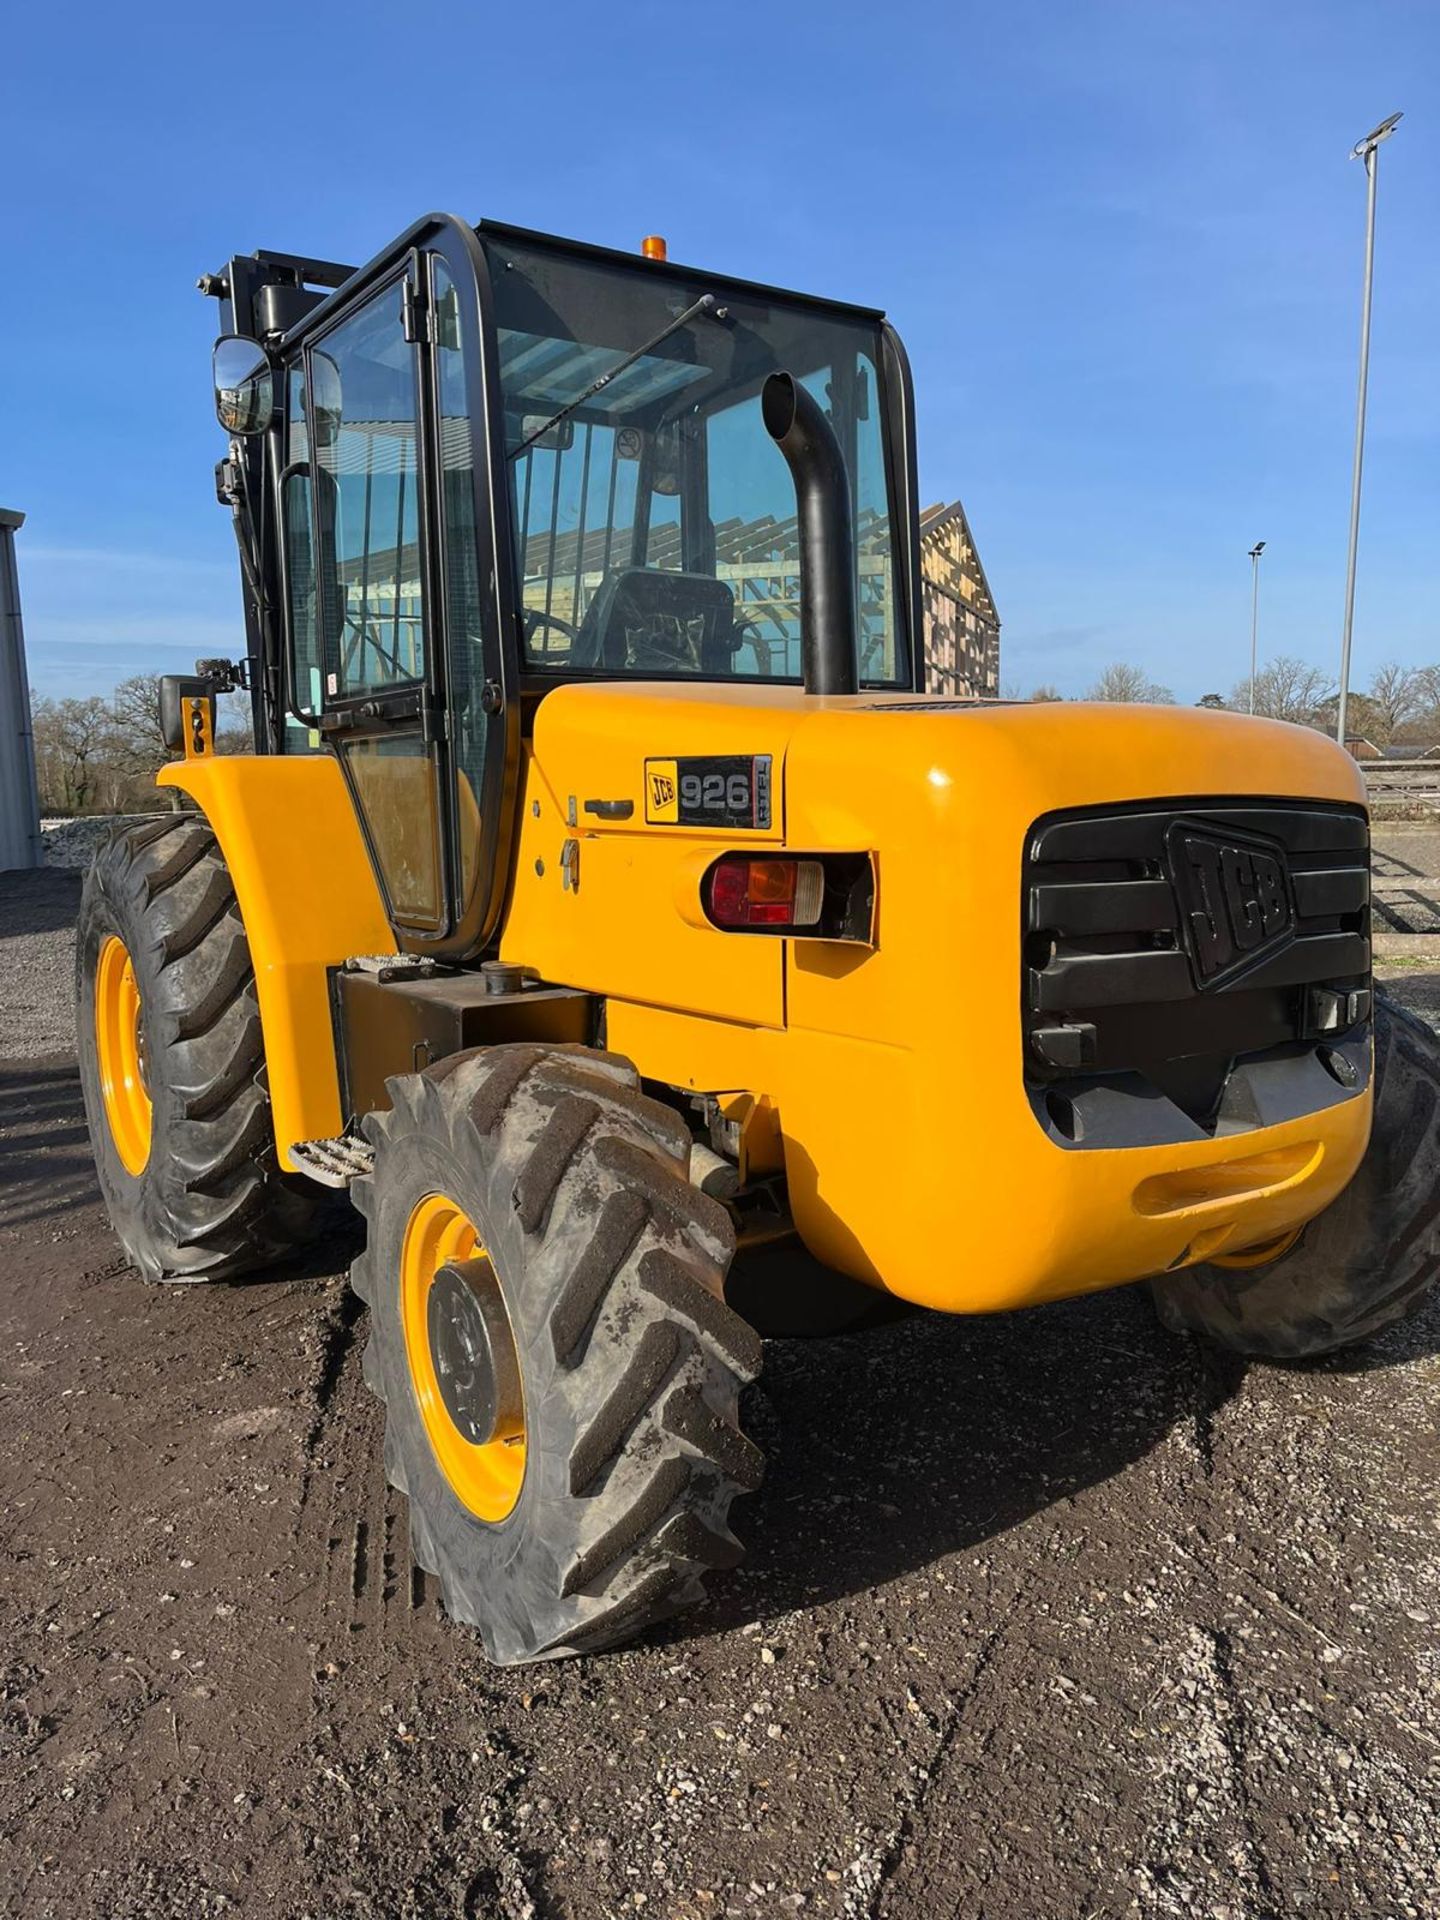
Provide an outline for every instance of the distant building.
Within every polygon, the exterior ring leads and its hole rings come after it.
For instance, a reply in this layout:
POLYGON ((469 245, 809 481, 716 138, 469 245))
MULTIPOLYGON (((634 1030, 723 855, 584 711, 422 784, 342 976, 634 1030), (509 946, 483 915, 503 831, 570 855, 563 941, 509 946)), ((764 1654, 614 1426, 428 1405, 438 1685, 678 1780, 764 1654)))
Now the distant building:
POLYGON ((25 518, 22 512, 0 507, 0 870, 35 867, 42 862, 35 759, 25 655, 15 537, 25 518))
POLYGON ((1000 619, 961 502, 927 508, 920 517, 922 596, 926 657, 926 689, 971 697, 998 696, 1000 619))

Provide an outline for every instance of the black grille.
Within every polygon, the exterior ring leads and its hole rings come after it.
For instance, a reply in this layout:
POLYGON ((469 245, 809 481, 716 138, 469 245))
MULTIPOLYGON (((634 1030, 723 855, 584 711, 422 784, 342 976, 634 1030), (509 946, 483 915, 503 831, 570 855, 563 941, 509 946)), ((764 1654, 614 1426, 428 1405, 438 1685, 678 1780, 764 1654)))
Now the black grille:
POLYGON ((1172 1137, 1276 1119, 1274 1104, 1257 1111, 1247 1064, 1318 1056, 1327 1091, 1307 1072, 1290 1075, 1289 1101, 1300 1112, 1354 1092, 1333 1058, 1337 1049, 1363 1059, 1367 1049, 1344 1041, 1362 1030, 1369 1003, 1368 830, 1362 811, 1330 805, 1178 802, 1045 816, 1028 835, 1023 888, 1023 1005, 1027 1080, 1044 1123, 1073 1144, 1084 1129, 1086 1092, 1103 1088, 1110 1097, 1088 1102, 1091 1113, 1108 1117, 1090 1144, 1123 1144, 1122 1138, 1172 1137), (1123 1113, 1138 1099, 1150 1111, 1123 1113))

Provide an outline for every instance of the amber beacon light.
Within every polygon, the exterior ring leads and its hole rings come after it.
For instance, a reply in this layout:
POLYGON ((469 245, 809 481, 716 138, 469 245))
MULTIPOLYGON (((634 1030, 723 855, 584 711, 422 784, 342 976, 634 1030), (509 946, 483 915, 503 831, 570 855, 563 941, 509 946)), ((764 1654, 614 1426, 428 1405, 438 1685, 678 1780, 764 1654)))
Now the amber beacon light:
POLYGON ((667 260, 667 243, 664 237, 656 234, 643 236, 641 243, 641 251, 644 257, 652 260, 663 261, 667 260))

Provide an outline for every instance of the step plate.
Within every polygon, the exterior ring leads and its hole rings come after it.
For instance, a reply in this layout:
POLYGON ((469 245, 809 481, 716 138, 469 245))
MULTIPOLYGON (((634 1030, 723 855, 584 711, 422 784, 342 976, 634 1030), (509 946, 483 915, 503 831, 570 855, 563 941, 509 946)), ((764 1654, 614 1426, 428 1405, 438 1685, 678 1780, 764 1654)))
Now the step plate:
POLYGON ((375 1155, 373 1146, 361 1139, 349 1135, 296 1142, 290 1146, 290 1156, 300 1171, 320 1184, 337 1189, 345 1189, 355 1178, 369 1175, 373 1172, 375 1155))

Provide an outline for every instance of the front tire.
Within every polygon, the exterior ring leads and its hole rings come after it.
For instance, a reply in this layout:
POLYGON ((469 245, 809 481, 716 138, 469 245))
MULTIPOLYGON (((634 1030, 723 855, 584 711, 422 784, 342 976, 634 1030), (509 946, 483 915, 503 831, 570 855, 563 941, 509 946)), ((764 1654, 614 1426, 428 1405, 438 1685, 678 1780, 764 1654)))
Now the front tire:
POLYGON ((1364 1343, 1417 1308, 1440 1270, 1440 1047, 1432 1028, 1383 994, 1377 994, 1375 1010, 1375 1108, 1371 1140, 1355 1177, 1341 1195, 1271 1262, 1246 1268, 1203 1265, 1149 1283, 1160 1320, 1170 1331, 1192 1333, 1237 1353, 1273 1361, 1302 1361, 1364 1343))
POLYGON ((264 1077, 264 1051, 249 948, 228 870, 208 824, 193 815, 166 815, 114 833, 97 853, 85 880, 76 926, 77 1040, 82 1091, 99 1183, 111 1222, 130 1260, 148 1280, 193 1281, 229 1278, 288 1255, 314 1235, 323 1198, 279 1168, 264 1077))
POLYGON ((449 1058, 423 1074, 391 1080, 392 1110, 365 1123, 376 1150, 374 1173, 351 1188, 370 1230, 351 1282, 371 1309, 365 1378, 386 1404, 385 1467, 390 1483, 409 1496, 413 1557, 439 1580, 446 1611, 479 1629, 491 1660, 508 1664, 610 1646, 701 1598, 705 1572, 737 1563, 742 1551, 727 1522, 732 1499, 759 1484, 763 1457, 738 1428, 738 1393, 761 1367, 760 1339, 723 1302, 723 1278, 734 1244, 728 1213, 688 1183, 689 1132, 670 1109, 643 1096, 630 1063, 586 1049, 509 1045, 449 1058))

